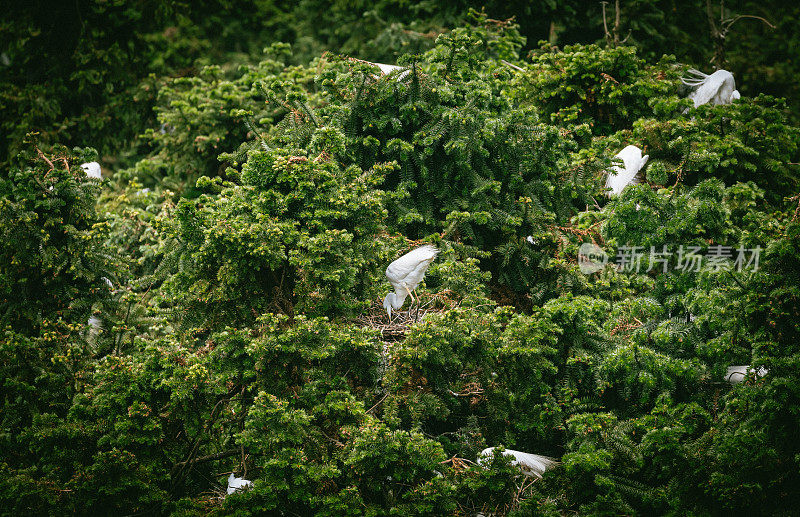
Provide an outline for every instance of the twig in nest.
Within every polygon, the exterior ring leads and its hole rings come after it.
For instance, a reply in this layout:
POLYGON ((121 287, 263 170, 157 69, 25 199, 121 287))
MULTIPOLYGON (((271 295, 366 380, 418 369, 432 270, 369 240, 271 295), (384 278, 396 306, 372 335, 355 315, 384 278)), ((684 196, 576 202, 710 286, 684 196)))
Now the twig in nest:
POLYGON ((369 413, 372 411, 376 408, 386 399, 389 394, 388 391, 384 396, 369 409, 365 412, 368 413, 369 413))
POLYGON ((452 458, 439 462, 441 464, 450 464, 452 469, 457 473, 462 472, 468 468, 470 464, 475 466, 475 462, 473 462, 464 458, 458 458, 455 454, 452 458))

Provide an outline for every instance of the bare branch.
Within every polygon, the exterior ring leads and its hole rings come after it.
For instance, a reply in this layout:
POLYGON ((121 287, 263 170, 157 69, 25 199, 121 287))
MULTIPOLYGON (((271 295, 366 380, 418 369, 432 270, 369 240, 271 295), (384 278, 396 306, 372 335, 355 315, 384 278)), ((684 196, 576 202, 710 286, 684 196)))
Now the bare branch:
POLYGON ((737 15, 736 17, 727 19, 723 22, 726 31, 735 23, 741 19, 746 18, 755 19, 759 20, 763 22, 773 30, 777 27, 764 18, 759 16, 753 15, 744 15, 737 15))
POLYGON ((606 1, 601 1, 603 21, 604 33, 607 42, 611 42, 611 36, 609 33, 607 25, 606 12, 606 5, 609 3, 606 1))
POLYGON ((524 71, 524 69, 505 60, 501 60, 501 63, 514 69, 518 71, 524 71))
POLYGON ((713 14, 713 9, 711 4, 711 0, 706 0, 706 5, 707 17, 710 27, 712 37, 714 37, 718 34, 718 30, 716 26, 713 14))

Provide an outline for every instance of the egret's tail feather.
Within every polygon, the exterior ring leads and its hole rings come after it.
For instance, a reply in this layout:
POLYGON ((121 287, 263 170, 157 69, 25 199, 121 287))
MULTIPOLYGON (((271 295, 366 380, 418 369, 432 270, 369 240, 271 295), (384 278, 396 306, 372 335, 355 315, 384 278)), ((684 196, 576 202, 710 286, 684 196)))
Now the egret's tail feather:
POLYGON ((705 83, 709 76, 701 71, 694 69, 690 69, 686 72, 696 77, 691 77, 685 76, 680 79, 683 84, 690 86, 697 86, 701 85, 705 83))

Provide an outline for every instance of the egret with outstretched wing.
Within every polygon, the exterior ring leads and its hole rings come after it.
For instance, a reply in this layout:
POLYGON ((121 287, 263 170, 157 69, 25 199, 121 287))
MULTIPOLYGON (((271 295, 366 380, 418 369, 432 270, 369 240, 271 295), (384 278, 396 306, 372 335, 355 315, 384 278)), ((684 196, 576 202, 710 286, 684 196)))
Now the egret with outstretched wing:
POLYGON ((237 477, 232 473, 229 476, 228 481, 227 494, 229 495, 235 492, 235 491, 244 489, 250 486, 252 483, 251 481, 246 479, 237 477))
MULTIPOLYGON (((560 463, 555 458, 507 449, 502 452, 503 455, 513 457, 512 465, 519 467, 525 476, 534 477, 541 479, 545 471, 560 463)), ((485 466, 489 463, 494 453, 494 447, 490 447, 483 450, 478 456, 477 460, 478 464, 485 466)))

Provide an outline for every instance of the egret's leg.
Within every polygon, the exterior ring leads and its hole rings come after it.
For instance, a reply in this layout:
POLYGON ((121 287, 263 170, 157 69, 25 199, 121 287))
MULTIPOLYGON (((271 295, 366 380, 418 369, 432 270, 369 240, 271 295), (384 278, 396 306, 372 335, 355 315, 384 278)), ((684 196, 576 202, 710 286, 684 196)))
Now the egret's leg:
POLYGON ((411 297, 412 305, 414 301, 414 297, 412 291, 409 290, 407 286, 404 286, 404 288, 408 294, 411 297))
POLYGON ((409 316, 409 320, 411 317, 411 313, 413 306, 415 300, 413 294, 408 288, 407 286, 403 286, 411 299, 408 316, 409 316))

